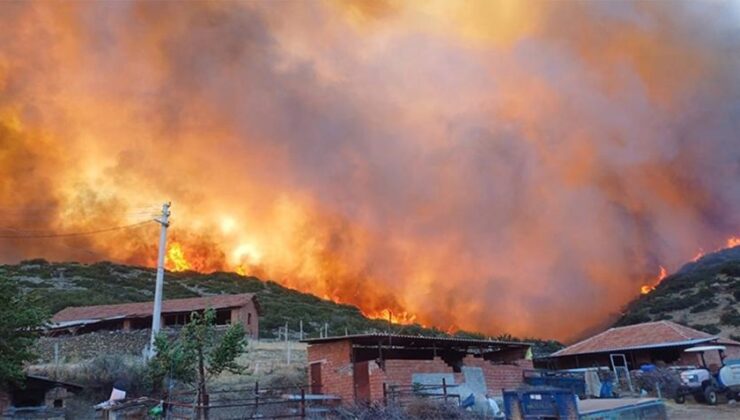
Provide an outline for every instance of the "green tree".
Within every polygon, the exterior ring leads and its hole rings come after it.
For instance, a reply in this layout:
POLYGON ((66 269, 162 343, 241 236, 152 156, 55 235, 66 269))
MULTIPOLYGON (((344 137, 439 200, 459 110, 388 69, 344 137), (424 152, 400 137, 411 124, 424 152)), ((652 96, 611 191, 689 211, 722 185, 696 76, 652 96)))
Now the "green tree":
MULTIPOLYGON (((246 335, 242 324, 238 323, 230 326, 219 339, 215 324, 216 315, 214 309, 209 309, 202 313, 192 312, 190 321, 185 325, 177 339, 171 342, 162 334, 155 338, 156 355, 149 361, 149 370, 155 386, 160 386, 166 377, 184 382, 192 385, 196 388, 198 406, 208 406, 207 383, 225 371, 238 374, 243 372, 245 367, 238 364, 236 359, 242 354, 246 352, 246 335)), ((201 417, 207 418, 208 412, 204 408, 200 413, 201 417)))
POLYGON ((46 311, 27 295, 20 290, 16 283, 5 278, 0 278, 0 389, 6 389, 10 384, 22 385, 24 377, 23 366, 27 362, 35 358, 33 348, 41 328, 49 317, 46 311))

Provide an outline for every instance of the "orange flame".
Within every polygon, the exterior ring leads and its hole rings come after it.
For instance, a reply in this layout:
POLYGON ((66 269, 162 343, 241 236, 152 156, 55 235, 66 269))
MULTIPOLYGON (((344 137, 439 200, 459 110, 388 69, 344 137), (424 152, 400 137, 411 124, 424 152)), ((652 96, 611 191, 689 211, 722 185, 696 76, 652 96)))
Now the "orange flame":
POLYGON ((738 246, 740 246, 740 237, 738 236, 733 236, 728 239, 727 238, 726 246, 727 244, 726 248, 732 248, 738 246))
POLYGON ((406 312, 407 311, 394 312, 387 308, 378 311, 370 312, 362 312, 365 316, 372 319, 387 320, 394 324, 408 325, 416 323, 416 315, 406 312))
POLYGON ((659 274, 656 279, 653 285, 645 285, 641 286, 640 292, 643 296, 653 291, 662 281, 667 275, 667 271, 663 266, 659 266, 660 270, 659 274))
POLYGON ((167 251, 165 262, 165 267, 171 271, 183 271, 191 269, 191 264, 187 260, 185 256, 184 252, 181 246, 178 242, 172 242, 167 251))

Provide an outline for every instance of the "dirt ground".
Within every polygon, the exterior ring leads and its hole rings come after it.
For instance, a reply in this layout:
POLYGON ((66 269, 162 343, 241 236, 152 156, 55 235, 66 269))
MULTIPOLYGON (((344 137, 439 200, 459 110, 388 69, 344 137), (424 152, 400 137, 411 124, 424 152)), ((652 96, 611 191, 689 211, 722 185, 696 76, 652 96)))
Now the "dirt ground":
POLYGON ((724 403, 714 406, 696 403, 688 401, 684 404, 677 404, 672 401, 665 401, 667 410, 668 418, 672 420, 736 420, 740 419, 740 404, 730 404, 724 403))

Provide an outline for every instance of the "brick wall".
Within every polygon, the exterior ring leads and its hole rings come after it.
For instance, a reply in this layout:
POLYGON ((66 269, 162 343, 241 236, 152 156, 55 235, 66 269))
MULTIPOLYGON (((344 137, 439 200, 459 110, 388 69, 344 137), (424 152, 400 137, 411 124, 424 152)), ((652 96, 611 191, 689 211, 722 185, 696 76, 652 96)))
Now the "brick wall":
MULTIPOLYGON (((354 402, 354 391, 353 368, 351 361, 351 345, 349 341, 339 341, 335 342, 309 345, 307 349, 307 360, 309 365, 315 363, 321 363, 321 369, 322 393, 333 395, 340 397, 345 404, 354 402)), ((311 370, 309 367, 309 380, 309 384, 311 381, 310 374, 311 370)))
MULTIPOLYGON (((351 359, 351 346, 348 341, 308 345, 308 363, 321 363, 322 393, 339 396, 345 405, 353 403, 355 399, 354 374, 351 359)), ((412 386, 412 376, 417 373, 453 373, 456 385, 464 382, 463 373, 454 373, 452 367, 438 357, 431 360, 386 360, 384 370, 374 361, 368 362, 370 397, 371 401, 380 401, 383 397, 383 384, 391 385, 412 386)), ((490 394, 500 395, 502 389, 511 389, 523 385, 523 371, 533 368, 532 361, 521 359, 509 364, 500 364, 467 355, 463 361, 464 366, 481 367, 490 394)), ((309 383, 311 381, 309 368, 309 383)))
POLYGON ((512 389, 523 385, 523 371, 533 369, 533 361, 522 359, 512 362, 512 364, 498 364, 494 362, 488 361, 468 355, 464 358, 463 362, 464 366, 481 367, 489 394, 501 395, 502 389, 512 389))
MULTIPOLYGON (((370 362, 370 378, 371 400, 379 400, 383 398, 383 384, 408 386, 412 384, 413 373, 453 373, 456 384, 464 383, 465 379, 462 373, 454 373, 452 368, 439 358, 433 360, 385 360, 385 370, 380 369, 376 362, 370 362)), ((512 364, 497 364, 467 355, 463 362, 464 366, 478 367, 482 369, 485 381, 490 394, 500 395, 503 388, 509 389, 516 388, 523 384, 523 370, 532 369, 533 365, 531 360, 519 360, 512 364)))

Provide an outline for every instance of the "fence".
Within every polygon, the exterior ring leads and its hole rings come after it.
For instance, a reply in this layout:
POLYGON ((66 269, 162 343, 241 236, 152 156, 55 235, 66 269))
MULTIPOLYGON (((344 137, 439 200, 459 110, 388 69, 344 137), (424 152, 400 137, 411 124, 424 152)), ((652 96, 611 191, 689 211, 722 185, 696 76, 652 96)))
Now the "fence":
POLYGON ((338 404, 339 399, 335 397, 317 394, 307 394, 305 388, 299 387, 260 387, 258 382, 252 387, 209 392, 208 399, 203 405, 199 405, 196 400, 196 393, 192 391, 173 393, 170 397, 163 401, 164 419, 184 419, 207 418, 230 419, 271 418, 303 418, 329 412, 338 404))
POLYGON ((435 399, 444 401, 446 403, 453 401, 459 406, 461 402, 460 395, 454 392, 458 386, 454 384, 447 384, 443 377, 440 385, 434 384, 420 384, 416 383, 411 385, 389 385, 383 384, 383 401, 384 405, 394 405, 403 406, 416 399, 421 398, 435 399))

